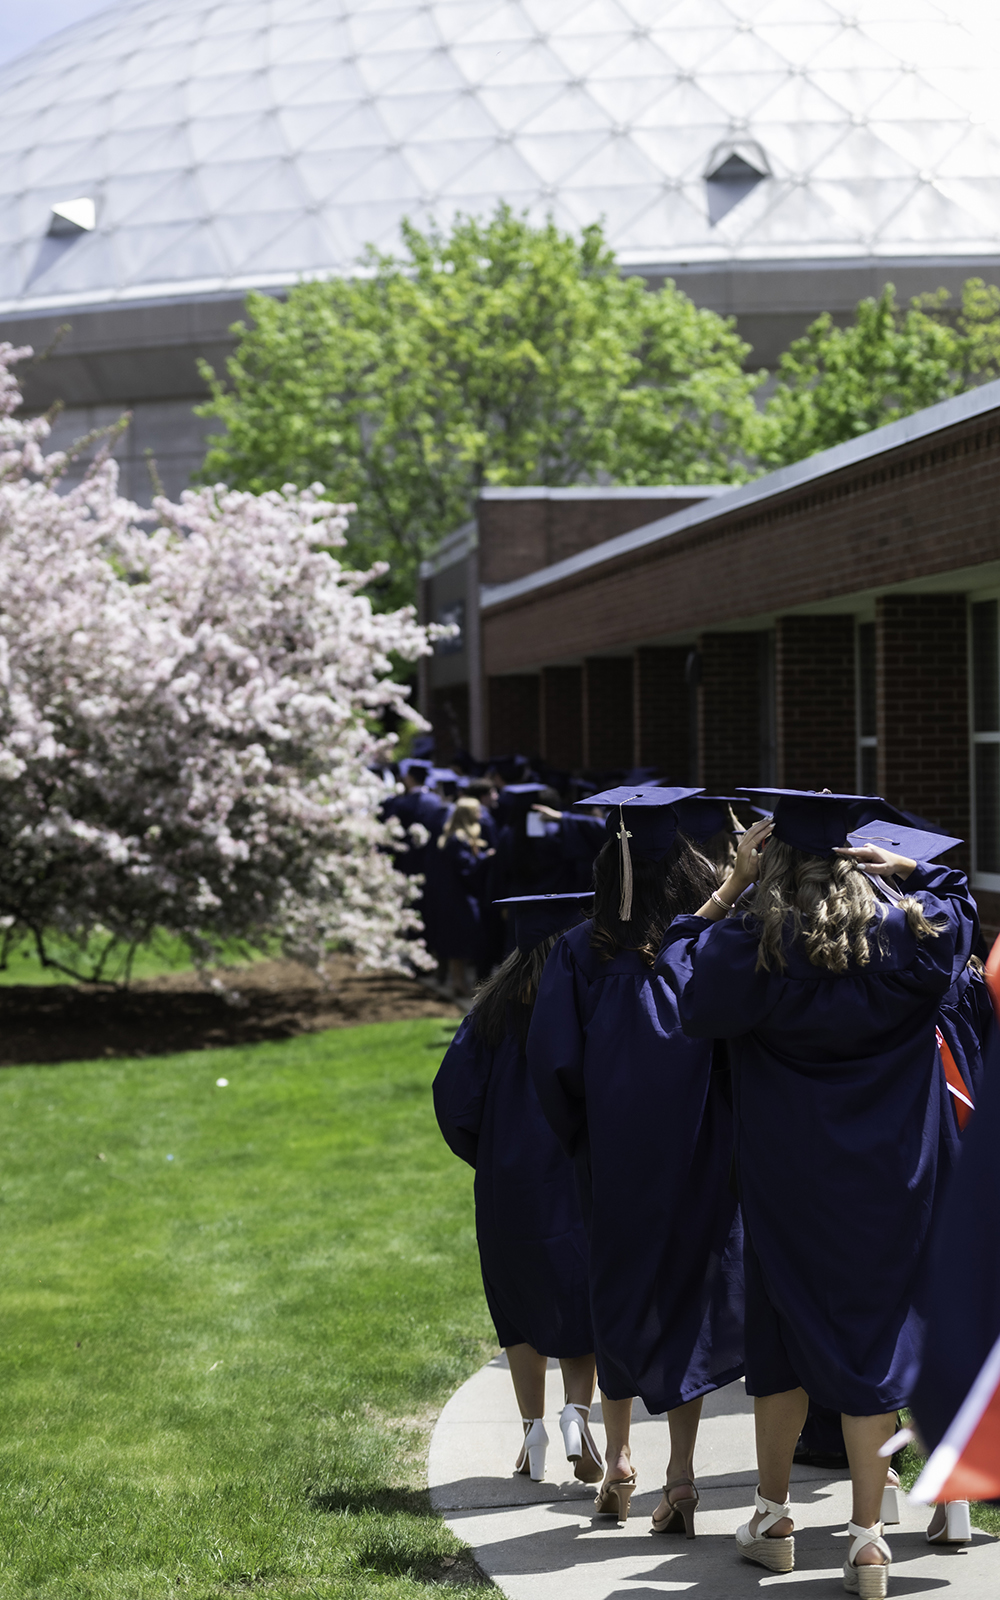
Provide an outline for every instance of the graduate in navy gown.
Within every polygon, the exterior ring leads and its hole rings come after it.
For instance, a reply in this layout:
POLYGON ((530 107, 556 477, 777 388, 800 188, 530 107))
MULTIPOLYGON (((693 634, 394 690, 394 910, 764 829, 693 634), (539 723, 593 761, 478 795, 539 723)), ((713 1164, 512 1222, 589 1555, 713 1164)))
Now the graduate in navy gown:
POLYGON ((693 1455, 703 1395, 740 1376, 743 1369, 741 1225, 731 1186, 732 1126, 726 1065, 709 1041, 691 1041, 681 1030, 675 996, 652 969, 663 931, 675 913, 692 908, 719 882, 716 871, 679 833, 671 801, 696 791, 623 788, 592 799, 613 806, 595 868, 595 919, 569 932, 556 947, 543 975, 528 1040, 528 1060, 542 1106, 561 1142, 578 1166, 591 1240, 591 1302, 609 1469, 596 1508, 625 1520, 635 1479, 628 1444, 632 1397, 639 1394, 652 1413, 669 1412, 671 1452, 663 1498, 654 1516, 654 1530, 694 1532, 693 1455))
POLYGON ((485 1293, 500 1345, 506 1350, 526 1437, 515 1471, 542 1478, 547 1437, 543 1422, 546 1356, 560 1358, 567 1400, 559 1423, 577 1478, 590 1483, 602 1477, 600 1455, 587 1424, 596 1378, 588 1298, 587 1243, 572 1166, 545 1120, 527 1070, 525 1043, 539 979, 560 932, 580 919, 589 894, 508 900, 517 942, 513 953, 481 987, 444 1060, 433 1085, 435 1112, 450 1149, 475 1168, 476 1227, 485 1293))
POLYGON ((776 1571, 791 1571, 795 1552, 787 1495, 792 1456, 809 1397, 841 1413, 855 1496, 844 1582, 849 1592, 885 1595, 890 1555, 879 1518, 886 1468, 877 1451, 895 1431, 897 1408, 907 1403, 923 1325, 922 1309, 931 1225, 959 1147, 936 1050, 935 1025, 942 998, 965 967, 979 930, 964 875, 872 846, 846 847, 853 797, 768 790, 779 796, 772 823, 758 822, 743 836, 734 870, 713 899, 669 927, 657 965, 679 998, 682 1024, 693 1039, 723 1036, 730 1041, 736 1117, 736 1172, 746 1231, 747 1387, 756 1399, 759 1483, 755 1514, 736 1534, 741 1554, 776 1571), (895 905, 879 901, 866 873, 903 885, 895 905), (738 916, 728 912, 758 878, 738 916))
MULTIPOLYGON (((962 1495, 980 1500, 1000 1498, 1000 1148, 1000 1036, 994 1031, 988 1044, 986 1077, 963 1143, 962 1157, 936 1230, 928 1295, 928 1324, 920 1372, 911 1401, 914 1418, 930 1459, 912 1494, 920 1502, 939 1502, 927 1537, 934 1542, 964 1542, 971 1533, 966 1516, 961 1520, 962 1495)), ((1000 966, 1000 940, 987 967, 1000 966)))
POLYGON ((424 911, 427 944, 440 962, 447 964, 452 993, 464 997, 469 991, 467 976, 469 966, 481 968, 486 941, 485 910, 488 900, 494 851, 488 844, 481 825, 481 808, 478 799, 463 797, 456 802, 437 840, 428 850, 424 911))
POLYGON ((395 866, 408 877, 426 872, 428 845, 438 837, 448 814, 448 807, 442 799, 426 787, 432 769, 429 764, 407 759, 399 763, 404 792, 389 797, 382 805, 382 819, 395 818, 407 833, 407 845, 395 852, 395 866), (411 835, 409 831, 415 824, 419 826, 416 835, 411 835))

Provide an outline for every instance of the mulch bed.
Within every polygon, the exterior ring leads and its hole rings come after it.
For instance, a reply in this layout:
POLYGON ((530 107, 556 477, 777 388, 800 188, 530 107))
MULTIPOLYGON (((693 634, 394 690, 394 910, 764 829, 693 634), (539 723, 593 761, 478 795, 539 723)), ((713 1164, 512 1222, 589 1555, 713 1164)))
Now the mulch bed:
POLYGON ((230 989, 224 994, 208 988, 190 971, 137 981, 128 991, 81 985, 0 987, 0 1065, 47 1063, 103 1057, 139 1056, 282 1039, 327 1028, 427 1017, 459 1017, 462 1011, 424 982, 388 973, 360 974, 347 958, 334 958, 325 967, 326 984, 312 970, 292 961, 263 961, 217 974, 230 989))

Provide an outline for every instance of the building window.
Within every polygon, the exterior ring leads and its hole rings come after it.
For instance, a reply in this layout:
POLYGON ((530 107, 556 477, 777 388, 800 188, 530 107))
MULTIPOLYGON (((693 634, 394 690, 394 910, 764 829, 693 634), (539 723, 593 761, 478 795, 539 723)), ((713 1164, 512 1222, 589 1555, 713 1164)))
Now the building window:
POLYGON ((973 602, 970 606, 972 757, 973 826, 974 871, 977 879, 998 879, 997 883, 983 886, 1000 887, 1000 650, 998 646, 998 600, 994 598, 973 602))
POLYGON ((877 723, 875 622, 861 622, 857 628, 857 700, 858 752, 857 757, 858 793, 870 795, 877 793, 877 723))

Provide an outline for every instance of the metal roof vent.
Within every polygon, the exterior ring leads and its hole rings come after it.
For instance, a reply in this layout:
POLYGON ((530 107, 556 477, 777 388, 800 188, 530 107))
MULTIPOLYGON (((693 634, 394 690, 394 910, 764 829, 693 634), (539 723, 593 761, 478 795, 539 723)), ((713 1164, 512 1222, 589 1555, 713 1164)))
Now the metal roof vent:
POLYGON ((76 238, 80 233, 93 231, 96 225, 96 205, 94 200, 88 197, 82 197, 53 203, 47 236, 57 238, 76 238))
POLYGON ((710 225, 714 226, 720 221, 764 179, 770 175, 770 169, 761 147, 754 141, 741 141, 717 146, 709 162, 705 177, 710 225))
POLYGON ((53 203, 50 209, 49 226, 41 240, 37 256, 26 280, 25 289, 58 265, 76 240, 96 229, 96 202, 90 197, 78 197, 53 203))

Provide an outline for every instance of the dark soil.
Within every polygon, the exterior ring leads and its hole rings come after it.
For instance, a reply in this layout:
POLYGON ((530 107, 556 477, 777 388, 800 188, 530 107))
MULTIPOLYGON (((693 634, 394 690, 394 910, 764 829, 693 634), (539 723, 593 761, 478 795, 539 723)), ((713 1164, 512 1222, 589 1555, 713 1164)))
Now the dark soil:
POLYGON ((222 993, 209 987, 190 971, 137 981, 128 991, 81 985, 0 987, 0 1065, 86 1060, 100 1057, 139 1056, 274 1040, 334 1027, 435 1016, 458 1018, 461 1010, 425 982, 387 973, 359 974, 350 959, 333 958, 325 970, 326 983, 310 969, 290 961, 264 961, 213 975, 226 986, 222 993))

